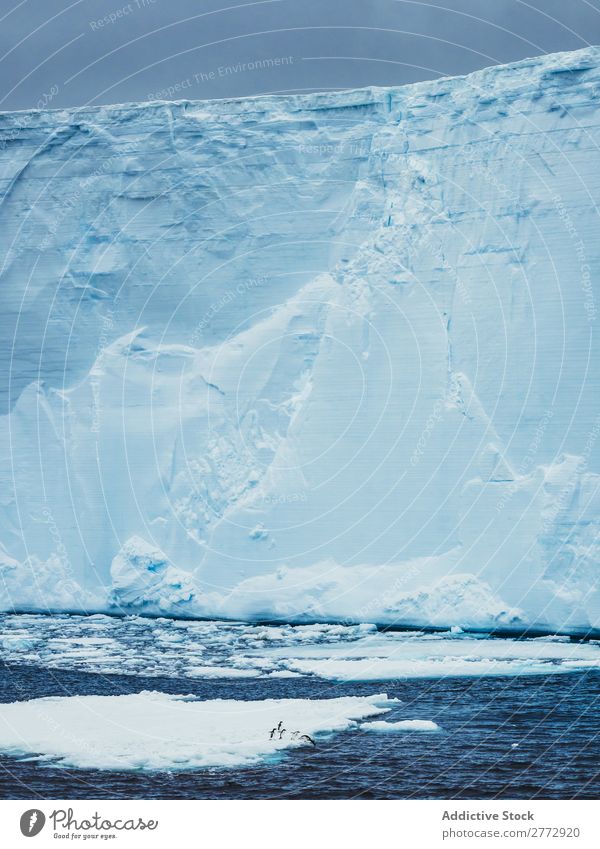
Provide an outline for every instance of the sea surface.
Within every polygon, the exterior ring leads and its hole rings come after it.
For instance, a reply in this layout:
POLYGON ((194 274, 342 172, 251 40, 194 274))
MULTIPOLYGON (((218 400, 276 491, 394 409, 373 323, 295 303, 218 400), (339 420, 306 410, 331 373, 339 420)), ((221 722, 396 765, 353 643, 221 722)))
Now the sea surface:
MULTIPOLYGON (((600 746, 599 734, 600 671, 587 656, 599 648, 558 638, 549 642, 527 641, 526 652, 516 639, 499 641, 447 634, 439 637, 414 633, 390 636, 366 629, 345 632, 338 626, 308 626, 305 631, 270 626, 264 634, 254 626, 209 624, 220 632, 220 647, 233 640, 235 649, 221 657, 222 678, 214 670, 208 678, 202 669, 218 669, 215 652, 208 651, 212 666, 180 667, 157 657, 170 641, 156 638, 181 627, 169 621, 128 621, 97 618, 105 634, 120 631, 125 643, 135 645, 150 628, 155 637, 145 645, 148 675, 138 663, 133 674, 118 674, 112 661, 103 667, 102 642, 78 652, 75 633, 91 626, 85 617, 13 617, 0 617, 0 635, 5 645, 0 673, 0 702, 8 703, 48 696, 119 695, 149 691, 248 701, 272 698, 322 699, 383 693, 400 700, 384 718, 391 722, 405 718, 430 720, 440 725, 440 733, 366 733, 358 726, 317 739, 317 746, 286 750, 279 761, 236 768, 214 768, 177 771, 117 771, 69 768, 50 761, 17 758, 0 752, 0 799, 196 799, 367 798, 390 799, 599 798, 600 746), (549 646, 551 660, 534 657, 531 674, 523 664, 510 674, 460 674, 429 676, 427 664, 412 677, 376 678, 384 644, 391 656, 403 651, 405 669, 407 645, 414 658, 428 659, 435 644, 439 653, 460 651, 463 664, 477 663, 483 653, 493 666, 495 653, 502 663, 511 653, 522 659, 540 646, 549 646), (290 654, 334 659, 329 678, 323 665, 315 671, 290 672, 290 654), (350 644, 354 659, 363 659, 360 674, 370 680, 340 680, 339 653, 347 657, 350 644), (274 649, 278 658, 287 657, 287 677, 279 666, 273 675, 268 654, 274 644, 284 643, 288 650, 274 649), (260 641, 256 653, 263 664, 254 676, 245 659, 260 641), (570 661, 564 652, 572 645, 575 658, 588 658, 589 668, 580 668, 582 660, 570 661), (61 640, 65 656, 51 650, 50 640, 61 640), (558 673, 556 665, 573 663, 573 671, 558 673), (368 677, 364 658, 376 661, 368 677), (237 676, 233 662, 245 670, 243 676, 237 676), (248 643, 245 655, 239 655, 240 645, 248 643), (148 661, 156 644, 154 666, 148 661), (544 662, 555 668, 545 673, 544 662), (552 652, 562 645, 558 658, 552 652)), ((199 633, 208 623, 190 625, 198 646, 199 633)))

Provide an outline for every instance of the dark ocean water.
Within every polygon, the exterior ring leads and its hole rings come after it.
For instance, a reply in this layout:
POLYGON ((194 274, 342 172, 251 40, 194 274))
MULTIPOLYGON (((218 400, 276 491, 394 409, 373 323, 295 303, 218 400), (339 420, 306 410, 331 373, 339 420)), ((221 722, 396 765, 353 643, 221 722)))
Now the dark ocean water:
POLYGON ((171 693, 193 693, 204 699, 323 698, 384 692, 403 701, 385 719, 416 718, 435 720, 444 730, 440 733, 376 734, 350 730, 320 741, 316 749, 290 749, 279 763, 234 769, 215 769, 180 772, 115 772, 68 769, 0 756, 0 798, 164 799, 399 798, 406 799, 447 798, 598 798, 600 794, 600 741, 599 736, 600 674, 596 672, 538 676, 333 683, 316 679, 242 679, 214 681, 66 672, 21 666, 0 666, 0 701, 9 702, 35 697, 78 694, 115 695, 153 689, 171 693))

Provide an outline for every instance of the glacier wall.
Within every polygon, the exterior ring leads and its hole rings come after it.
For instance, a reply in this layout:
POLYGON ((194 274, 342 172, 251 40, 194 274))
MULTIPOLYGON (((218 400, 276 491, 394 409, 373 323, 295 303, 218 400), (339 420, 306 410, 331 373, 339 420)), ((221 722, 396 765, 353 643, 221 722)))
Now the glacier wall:
POLYGON ((406 87, 207 102, 154 103, 0 115, 0 405, 0 609, 84 610, 251 619, 365 621, 406 625, 581 633, 600 629, 599 546, 600 496, 600 373, 597 335, 600 102, 600 50, 592 48, 406 87))

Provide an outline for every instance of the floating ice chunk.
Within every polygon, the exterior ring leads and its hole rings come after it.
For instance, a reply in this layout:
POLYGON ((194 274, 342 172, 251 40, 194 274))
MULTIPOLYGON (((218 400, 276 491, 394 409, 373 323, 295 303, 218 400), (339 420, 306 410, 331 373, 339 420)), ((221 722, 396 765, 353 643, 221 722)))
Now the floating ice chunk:
POLYGON ((0 751, 15 757, 36 757, 59 762, 64 766, 113 770, 184 770, 207 767, 240 766, 280 757, 284 749, 303 746, 300 734, 314 736, 324 732, 339 732, 354 726, 356 721, 386 713, 395 702, 384 694, 330 699, 288 699, 253 701, 221 700, 196 701, 191 696, 175 696, 158 692, 143 692, 135 695, 113 696, 83 696, 46 698, 0 705, 0 751), (285 731, 281 738, 270 733, 281 722, 285 731))
MULTIPOLYGON (((565 674, 600 668, 600 661, 595 650, 584 646, 574 648, 570 657, 568 652, 536 652, 534 646, 508 640, 497 646, 492 639, 487 645, 474 641, 461 646, 462 651, 457 651, 450 641, 440 641, 436 651, 434 641, 429 642, 424 640, 422 645, 417 644, 412 647, 400 646, 385 656, 380 656, 381 648, 374 647, 372 656, 357 658, 335 656, 337 652, 322 653, 320 657, 290 658, 286 661, 287 668, 305 675, 310 674, 336 681, 379 681, 400 679, 427 678, 565 674)), ((369 649, 364 646, 363 651, 368 655, 369 649)), ((300 655, 299 649, 289 651, 300 655)))
POLYGON ((254 669, 243 669, 226 666, 192 666, 187 669, 186 673, 186 677, 197 678, 238 678, 257 677, 261 673, 254 669))
POLYGON ((123 546, 112 562, 111 569, 112 588, 111 601, 113 606, 123 609, 137 609, 144 608, 153 611, 169 611, 186 606, 190 607, 196 599, 198 592, 191 575, 172 566, 164 552, 137 536, 132 536, 123 546))
POLYGON ((364 723, 360 726, 361 730, 385 733, 390 733, 400 731, 436 731, 441 730, 439 725, 433 721, 427 720, 411 719, 413 720, 403 720, 394 722, 380 721, 376 721, 364 723))
POLYGON ((600 84, 600 49, 590 48, 399 88, 286 95, 191 104, 109 106, 0 114, 2 194, 3 293, 0 350, 0 609, 136 611, 277 621, 369 621, 413 627, 555 631, 583 635, 600 628, 600 495, 595 388, 600 360, 588 334, 600 302, 599 248, 589 215, 600 199, 595 152, 600 144, 597 94, 600 84), (164 566, 153 572, 135 558, 110 569, 121 541, 147 536, 150 528, 164 566), (179 161, 156 160, 156 137, 169 138, 179 161), (189 570, 205 592, 202 612, 189 576, 171 572, 171 563, 189 570), (150 280, 169 280, 148 299, 150 280), (270 532, 264 542, 251 537, 262 526, 270 532), (586 260, 574 258, 574 232, 586 260), (202 133, 202 145, 188 144, 195 131, 202 133), (203 239, 194 224, 201 208, 203 239), (263 176, 276 172, 277 189, 263 176), (82 221, 94 223, 79 239, 82 221))

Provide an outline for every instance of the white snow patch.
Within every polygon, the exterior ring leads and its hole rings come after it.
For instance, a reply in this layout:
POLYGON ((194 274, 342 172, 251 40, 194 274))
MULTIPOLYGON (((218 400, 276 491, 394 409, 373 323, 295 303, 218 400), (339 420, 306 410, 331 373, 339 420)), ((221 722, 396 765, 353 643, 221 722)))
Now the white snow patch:
POLYGON ((118 696, 82 696, 45 698, 0 705, 0 751, 15 757, 37 757, 71 767, 113 770, 184 770, 197 768, 242 766, 279 756, 283 750, 305 745, 298 737, 291 737, 294 731, 314 737, 321 733, 342 731, 355 725, 356 721, 386 713, 396 701, 383 694, 320 700, 288 699, 253 701, 223 700, 196 701, 193 697, 146 691, 138 694, 118 696), (282 739, 270 739, 270 732, 281 720, 286 730, 282 739))
POLYGON ((410 86, 169 105, 1 114, 12 144, 0 146, 0 171, 4 180, 2 236, 7 249, 0 308, 8 325, 0 337, 0 373, 12 375, 0 388, 0 610, 128 611, 279 621, 374 621, 396 625, 551 631, 583 635, 600 628, 600 491, 597 396, 600 359, 588 336, 600 302, 599 247, 589 214, 600 198, 595 152, 600 144, 600 49, 593 47, 410 86), (162 133, 185 157, 157 162, 155 138, 162 133), (64 260, 83 221, 102 223, 85 230, 65 274, 64 260), (190 121, 202 121, 202 146, 189 145, 190 121), (47 339, 33 382, 31 364, 41 332, 47 339), (574 255, 574 232, 582 242, 588 278, 574 255), (169 279, 148 300, 148 279, 169 279), (60 138, 67 138, 78 156, 66 159, 60 138), (343 156, 323 155, 323 142, 340 152, 343 156), (191 223, 202 208, 202 235, 191 223), (126 276, 127 297, 116 297, 126 276), (87 144, 91 124, 97 144, 87 144))
POLYGON ((441 730, 439 725, 433 721, 427 720, 411 719, 413 720, 403 720, 395 722, 380 721, 376 721, 364 723, 360 726, 361 730, 387 733, 399 731, 436 731, 441 730))
POLYGON ((457 633, 381 632, 370 626, 315 625, 279 626, 245 625, 239 623, 154 619, 147 617, 0 615, 0 659, 7 663, 33 663, 47 669, 79 669, 107 674, 119 670, 142 676, 165 675, 182 678, 318 676, 335 680, 390 680, 400 678, 445 677, 449 676, 555 674, 600 669, 600 642, 577 642, 562 638, 506 639, 457 633))

